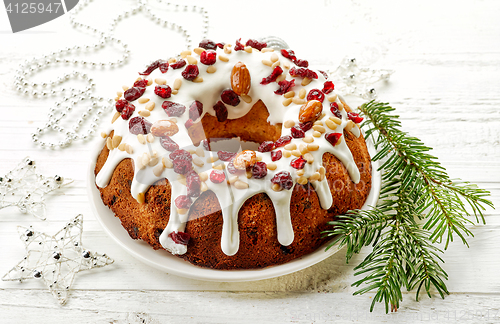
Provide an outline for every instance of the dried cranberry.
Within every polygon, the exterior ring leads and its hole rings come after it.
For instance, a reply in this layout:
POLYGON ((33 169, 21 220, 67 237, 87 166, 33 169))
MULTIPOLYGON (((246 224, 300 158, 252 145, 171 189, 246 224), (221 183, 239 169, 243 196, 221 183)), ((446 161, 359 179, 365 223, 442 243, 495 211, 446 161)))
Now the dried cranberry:
POLYGON ((213 108, 215 111, 217 119, 219 122, 223 122, 227 120, 228 115, 228 111, 226 107, 223 103, 222 101, 218 101, 213 107, 213 108))
POLYGON ((233 158, 237 153, 232 152, 228 151, 218 151, 217 154, 219 159, 226 162, 232 160, 233 158))
POLYGON ((184 67, 186 64, 186 60, 182 59, 178 61, 178 62, 170 64, 170 67, 172 67, 172 69, 178 69, 184 67))
POLYGON ((142 96, 145 91, 145 88, 141 87, 133 87, 128 89, 124 92, 124 96, 125 100, 130 101, 128 102, 133 101, 137 99, 142 96))
POLYGON ((319 70, 317 71, 319 72, 323 75, 326 80, 327 78, 328 80, 329 76, 325 71, 319 70))
POLYGON ((206 151, 211 151, 210 145, 209 141, 205 139, 206 140, 202 140, 202 144, 206 151))
POLYGON ((164 101, 162 105, 162 107, 168 116, 173 117, 179 117, 183 115, 186 109, 186 107, 182 104, 170 101, 164 101))
POLYGON ((197 197, 200 195, 201 191, 201 181, 199 176, 195 171, 191 171, 186 174, 186 178, 187 194, 190 197, 197 197))
POLYGON ((183 159, 189 161, 189 162, 192 161, 192 157, 190 153, 188 151, 181 149, 179 149, 169 154, 169 158, 172 160, 179 159, 183 159))
POLYGON ((342 116, 340 111, 336 102, 332 102, 330 105, 330 109, 332 113, 333 114, 338 118, 342 119, 342 116))
POLYGON ((292 141, 292 136, 288 135, 284 135, 286 136, 282 136, 275 142, 275 146, 276 148, 284 146, 292 141))
POLYGON ((192 119, 188 119, 185 123, 185 128, 188 129, 194 124, 192 119))
POLYGON ((301 156, 291 161, 290 165, 294 168, 297 169, 303 169, 307 161, 301 156))
POLYGON ((239 97, 233 90, 229 89, 226 89, 222 91, 221 96, 222 101, 227 104, 232 106, 236 106, 240 103, 240 99, 239 97))
POLYGON ((267 166, 265 162, 256 162, 253 167, 252 170, 252 174, 255 179, 260 179, 266 176, 267 174, 267 166))
POLYGON ((305 136, 305 132, 301 129, 302 128, 298 125, 291 127, 291 134, 293 138, 304 138, 305 136))
POLYGON ((272 151, 275 147, 275 145, 273 141, 265 141, 261 143, 258 149, 258 151, 264 153, 262 152, 267 152, 272 151))
POLYGON ((173 166, 174 172, 178 173, 179 174, 185 174, 191 170, 192 170, 192 162, 185 159, 179 158, 173 160, 173 166))
POLYGON ((290 50, 282 49, 281 52, 282 56, 291 60, 294 61, 296 60, 296 57, 294 51, 289 49, 290 50))
POLYGON ((173 141, 170 137, 166 136, 160 138, 160 145, 166 150, 172 152, 179 149, 179 145, 173 141))
POLYGON ((199 70, 197 65, 191 64, 192 65, 187 65, 183 72, 182 71, 182 75, 186 80, 193 81, 199 74, 199 70))
POLYGON ((223 182, 225 179, 225 175, 223 171, 219 170, 213 170, 210 174, 210 180, 214 183, 218 184, 223 182))
POLYGON ((239 51, 244 50, 244 47, 242 43, 241 42, 241 38, 237 40, 236 39, 236 44, 234 48, 235 51, 239 51))
POLYGON ((203 48, 207 50, 215 50, 217 48, 217 44, 213 41, 208 39, 204 39, 199 43, 199 47, 203 48))
POLYGON ((154 90, 154 93, 162 98, 166 99, 171 97, 172 90, 171 90, 170 86, 166 85, 157 85, 154 90))
POLYGON ((177 244, 188 245, 190 239, 190 235, 184 232, 178 231, 180 232, 173 232, 169 234, 169 235, 173 241, 177 244))
POLYGON ((276 66, 273 71, 269 76, 262 79, 261 84, 265 85, 271 83, 271 82, 275 82, 278 77, 283 73, 283 69, 279 66, 276 66))
POLYGON ((307 68, 309 65, 307 60, 300 59, 296 59, 294 62, 297 66, 305 68, 307 68))
POLYGON ((325 136, 326 140, 332 144, 334 146, 336 145, 342 135, 342 133, 326 133, 325 136))
POLYGON ((236 169, 232 161, 228 163, 226 167, 228 172, 232 174, 243 174, 245 171, 246 170, 242 170, 236 169))
POLYGON ((326 81, 324 84, 324 86, 322 90, 323 93, 327 94, 331 93, 334 89, 334 85, 332 81, 326 81))
POLYGON ((313 122, 308 122, 304 123, 299 123, 299 127, 305 132, 306 132, 312 128, 313 126, 313 122))
POLYGON ((175 202, 176 207, 180 209, 188 209, 191 205, 192 203, 190 198, 186 195, 181 195, 177 197, 174 202, 175 202))
POLYGON ((157 60, 149 65, 144 72, 138 74, 141 75, 148 75, 152 72, 159 67, 160 67, 160 69, 166 69, 165 72, 161 71, 163 72, 161 73, 165 73, 167 69, 168 71, 168 62, 164 60, 157 60), (166 68, 165 67, 166 64, 166 68))
POLYGON ((289 70, 290 75, 294 77, 301 77, 305 78, 306 77, 310 79, 318 79, 318 75, 313 71, 309 69, 303 68, 296 68, 294 67, 289 70))
POLYGON ((212 50, 205 50, 207 51, 203 51, 200 55, 200 62, 206 65, 213 65, 216 61, 216 52, 212 50))
POLYGON ((144 88, 147 86, 148 82, 149 81, 145 79, 142 79, 135 81, 133 86, 135 87, 139 87, 144 88))
POLYGON ((119 99, 115 104, 116 110, 121 113, 123 109, 126 105, 128 103, 127 101, 123 99, 119 99))
POLYGON ((135 117, 129 120, 129 129, 130 133, 135 135, 142 134, 148 134, 152 125, 153 124, 142 117, 135 117))
POLYGON ((128 102, 122 110, 121 115, 121 116, 124 120, 128 120, 131 116, 135 110, 135 106, 133 104, 129 103, 128 102))
POLYGON ((357 113, 352 112, 348 112, 347 115, 347 117, 355 123, 359 123, 363 121, 364 118, 359 116, 359 114, 357 113))
POLYGON ((166 73, 168 71, 169 65, 168 61, 163 61, 159 64, 159 68, 162 73, 166 73))
POLYGON ((321 102, 321 103, 323 102, 325 97, 323 93, 318 89, 311 89, 308 94, 306 99, 309 101, 310 100, 317 100, 321 102))
POLYGON ((271 158, 273 162, 280 160, 282 157, 282 151, 280 150, 276 150, 278 151, 272 151, 271 154, 271 158))
POLYGON ((190 106, 189 111, 189 115, 190 119, 195 120, 199 118, 202 115, 203 111, 203 104, 199 101, 195 100, 190 106))
POLYGON ((281 188, 287 190, 291 189, 293 185, 293 181, 291 176, 289 172, 287 171, 282 171, 273 176, 272 180, 271 178, 271 183, 280 185, 281 188))
POLYGON ((274 93, 278 95, 282 95, 290 91, 295 85, 295 79, 290 80, 292 81, 283 80, 278 82, 279 88, 279 89, 274 92, 274 93))
POLYGON ((248 39, 245 45, 247 46, 251 46, 251 47, 256 49, 260 51, 261 50, 266 47, 267 47, 267 43, 263 42, 259 42, 259 41, 252 39, 248 39))

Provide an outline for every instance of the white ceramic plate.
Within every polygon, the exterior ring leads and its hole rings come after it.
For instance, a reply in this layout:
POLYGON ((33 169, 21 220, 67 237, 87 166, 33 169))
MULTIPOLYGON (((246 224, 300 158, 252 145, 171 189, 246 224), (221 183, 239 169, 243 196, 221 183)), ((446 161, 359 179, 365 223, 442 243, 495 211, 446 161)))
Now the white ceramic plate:
MULTIPOLYGON (((96 189, 94 172, 96 160, 104 144, 102 141, 92 152, 88 170, 87 189, 91 205, 97 219, 106 231, 119 245, 136 258, 154 267, 172 274, 193 279, 228 282, 261 280, 286 275, 304 269, 321 261, 338 252, 338 246, 334 246, 325 252, 326 243, 315 252, 281 265, 272 266, 261 269, 249 270, 215 270, 196 266, 163 250, 154 250, 145 242, 132 239, 127 232, 121 225, 120 221, 109 208, 104 205, 100 197, 100 192, 96 189)), ((372 163, 373 174, 371 191, 363 208, 367 209, 376 205, 379 195, 381 183, 381 177, 378 171, 378 163, 372 163)), ((375 153, 372 142, 367 142, 371 156, 375 153)))

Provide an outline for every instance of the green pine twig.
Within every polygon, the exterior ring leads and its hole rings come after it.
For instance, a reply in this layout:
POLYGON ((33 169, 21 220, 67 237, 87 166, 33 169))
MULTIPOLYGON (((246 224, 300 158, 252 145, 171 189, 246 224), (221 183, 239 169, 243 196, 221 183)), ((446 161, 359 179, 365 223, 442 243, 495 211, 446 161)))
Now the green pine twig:
POLYGON ((435 157, 428 153, 432 149, 423 144, 418 138, 410 136, 401 130, 399 116, 393 114, 395 109, 384 103, 372 101, 359 107, 366 120, 361 125, 366 129, 365 134, 373 140, 377 153, 371 160, 383 162, 378 170, 382 173, 382 188, 377 206, 370 210, 352 210, 328 223, 333 227, 323 233, 325 237, 334 237, 327 249, 337 244, 341 247, 346 246, 346 263, 365 246, 373 245, 373 250, 355 269, 355 276, 365 275, 352 285, 361 288, 353 294, 357 295, 376 290, 370 309, 372 311, 376 302, 384 302, 386 311, 397 309, 402 298, 402 287, 409 291, 415 289, 417 301, 422 287, 430 298, 433 286, 442 298, 449 293, 445 284, 448 276, 441 266, 443 251, 433 244, 442 242, 445 237, 445 251, 456 235, 468 246, 466 236, 474 236, 467 226, 475 223, 470 219, 473 215, 477 223, 485 223, 483 212, 487 206, 494 208, 492 202, 487 199, 490 193, 468 182, 450 178, 435 157))

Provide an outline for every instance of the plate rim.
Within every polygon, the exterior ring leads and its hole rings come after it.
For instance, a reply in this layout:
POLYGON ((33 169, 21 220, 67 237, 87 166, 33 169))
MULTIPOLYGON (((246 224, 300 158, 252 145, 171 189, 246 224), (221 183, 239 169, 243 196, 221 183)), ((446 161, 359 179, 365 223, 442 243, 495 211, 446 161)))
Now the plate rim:
MULTIPOLYGON (((95 178, 94 171, 97 158, 105 144, 104 139, 97 143, 91 152, 87 172, 87 192, 92 211, 103 229, 116 243, 132 256, 148 265, 171 274, 191 279, 222 282, 241 282, 268 279, 278 277, 299 271, 314 265, 328 258, 341 250, 338 243, 325 251, 329 241, 319 247, 316 251, 283 264, 271 266, 260 269, 222 270, 206 268, 194 265, 187 261, 175 256, 164 250, 154 250, 146 242, 132 239, 121 225, 120 221, 108 207, 103 204, 100 193, 95 184, 95 178)), ((372 171, 372 186, 369 194, 362 209, 371 209, 378 201, 381 185, 381 175, 378 161, 371 161, 372 171)), ((374 157, 375 149, 372 140, 368 138, 366 142, 370 157, 374 157)))

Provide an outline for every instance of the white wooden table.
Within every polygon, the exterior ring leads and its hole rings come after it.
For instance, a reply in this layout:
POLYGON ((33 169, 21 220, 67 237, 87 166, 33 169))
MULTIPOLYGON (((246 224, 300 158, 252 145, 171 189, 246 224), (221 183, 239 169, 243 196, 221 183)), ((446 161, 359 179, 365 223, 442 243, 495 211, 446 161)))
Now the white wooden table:
MULTIPOLYGON (((68 303, 60 307, 42 283, 34 280, 23 282, 0 282, 0 323, 134 323, 139 317, 150 323, 221 323, 406 322, 448 322, 500 323, 500 213, 490 208, 486 214, 486 225, 473 226, 474 237, 469 239, 470 249, 456 240, 444 254, 450 294, 443 301, 437 295, 430 299, 422 295, 420 303, 415 301, 414 292, 406 292, 399 312, 385 315, 381 304, 369 313, 372 294, 353 296, 354 268, 369 251, 365 249, 346 266, 343 252, 305 270, 278 278, 252 282, 230 283, 196 281, 164 273, 137 261, 105 234, 90 209, 85 182, 89 153, 95 141, 77 142, 62 150, 42 149, 32 143, 30 134, 46 121, 47 110, 57 98, 39 99, 21 95, 12 87, 15 70, 24 60, 68 46, 80 45, 96 40, 69 27, 67 15, 28 31, 12 34, 3 7, 0 14, 0 176, 12 169, 27 155, 35 160, 39 171, 46 176, 56 174, 76 180, 73 184, 48 196, 46 202, 48 219, 42 222, 13 208, 0 210, 0 276, 4 274, 25 255, 15 227, 32 225, 38 230, 53 234, 78 213, 84 214, 83 244, 90 249, 108 254, 116 261, 113 265, 77 274, 68 303)), ((188 1, 206 7, 210 16, 209 37, 217 41, 233 42, 238 38, 256 38, 269 35, 281 36, 300 57, 308 58, 311 64, 334 69, 345 55, 373 67, 395 70, 388 84, 376 84, 380 101, 391 102, 401 116, 405 130, 430 145, 451 176, 474 182, 491 192, 491 198, 497 207, 500 203, 500 2, 493 0, 459 2, 422 0, 417 2, 374 1, 299 1, 275 2, 257 0, 249 2, 227 1, 188 1)), ((100 95, 112 97, 122 84, 122 78, 132 79, 144 63, 159 57, 168 57, 183 50, 183 40, 174 32, 162 29, 140 14, 118 23, 116 35, 130 45, 131 57, 127 64, 113 70, 87 69, 95 81, 100 95)), ((78 16, 81 21, 101 27, 106 26, 117 7, 128 8, 130 1, 93 2, 78 16)), ((182 20, 197 43, 200 38, 200 15, 182 20)), ((34 76, 40 80, 74 68, 74 66, 46 70, 34 76)), ((105 48, 90 55, 109 58, 118 53, 105 48)))

